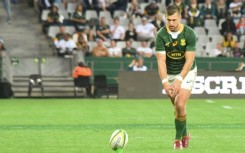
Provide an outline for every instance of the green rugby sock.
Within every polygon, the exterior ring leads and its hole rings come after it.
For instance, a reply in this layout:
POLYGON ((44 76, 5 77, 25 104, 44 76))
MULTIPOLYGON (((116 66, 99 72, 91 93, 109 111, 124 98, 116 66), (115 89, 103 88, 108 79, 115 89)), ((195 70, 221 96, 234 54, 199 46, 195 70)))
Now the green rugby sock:
POLYGON ((176 135, 175 139, 177 140, 181 140, 182 138, 183 133, 186 128, 187 131, 186 126, 186 115, 184 116, 177 116, 175 120, 175 123, 176 135))
POLYGON ((186 119, 185 122, 185 126, 183 132, 182 137, 186 137, 188 134, 187 130, 188 132, 187 126, 186 119))

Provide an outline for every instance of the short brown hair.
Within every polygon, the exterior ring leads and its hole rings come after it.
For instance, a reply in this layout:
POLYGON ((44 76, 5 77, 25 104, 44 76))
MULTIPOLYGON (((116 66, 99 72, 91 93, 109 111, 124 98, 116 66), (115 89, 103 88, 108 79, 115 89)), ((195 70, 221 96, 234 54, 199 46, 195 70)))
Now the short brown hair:
POLYGON ((180 15, 181 15, 181 11, 180 7, 174 4, 175 5, 169 5, 166 10, 167 15, 170 16, 176 13, 176 12, 180 15))

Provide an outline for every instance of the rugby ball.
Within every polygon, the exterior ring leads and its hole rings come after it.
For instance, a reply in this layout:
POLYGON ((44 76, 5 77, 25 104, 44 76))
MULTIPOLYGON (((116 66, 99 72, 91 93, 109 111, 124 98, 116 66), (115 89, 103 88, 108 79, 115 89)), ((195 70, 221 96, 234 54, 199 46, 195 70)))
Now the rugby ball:
POLYGON ((120 149, 124 149, 128 141, 128 135, 126 131, 122 129, 118 130, 117 130, 113 132, 110 138, 109 142, 111 149, 116 151, 116 150, 120 149))

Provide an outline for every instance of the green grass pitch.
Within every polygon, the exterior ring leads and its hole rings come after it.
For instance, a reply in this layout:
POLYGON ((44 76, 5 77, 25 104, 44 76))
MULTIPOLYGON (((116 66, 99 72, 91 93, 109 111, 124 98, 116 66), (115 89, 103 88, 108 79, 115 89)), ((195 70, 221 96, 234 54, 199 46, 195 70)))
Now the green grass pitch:
POLYGON ((192 137, 189 148, 181 151, 176 151, 172 149, 174 134, 174 115, 172 106, 168 99, 154 100, 156 99, 142 100, 92 99, 0 99, 0 152, 3 153, 113 153, 109 146, 109 139, 113 131, 117 129, 122 129, 126 130, 129 136, 129 141, 123 153, 170 153, 174 152, 193 153, 245 153, 245 100, 224 99, 203 100, 191 99, 188 104, 188 121, 189 127, 192 137))

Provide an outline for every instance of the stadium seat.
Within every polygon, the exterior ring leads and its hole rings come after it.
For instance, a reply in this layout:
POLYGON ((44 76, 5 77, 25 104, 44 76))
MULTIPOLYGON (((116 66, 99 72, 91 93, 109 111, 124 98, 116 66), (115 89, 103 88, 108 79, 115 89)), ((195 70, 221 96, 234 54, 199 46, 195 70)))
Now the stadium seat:
POLYGON ((203 45, 201 46, 206 46, 207 43, 210 42, 209 39, 209 37, 205 35, 201 35, 198 37, 198 41, 197 42, 201 44, 203 45))
POLYGON ((124 18, 124 17, 119 17, 120 23, 121 26, 123 26, 125 28, 125 30, 128 29, 128 25, 129 25, 129 19, 128 18, 124 18), (126 28, 125 27, 126 27, 126 28))
POLYGON ((206 56, 205 53, 203 46, 201 43, 197 43, 196 45, 197 47, 196 52, 196 56, 199 57, 205 57, 206 56))
POLYGON ((222 23, 226 20, 223 18, 221 18, 218 23, 218 27, 220 31, 222 28, 222 23))
POLYGON ((211 27, 207 29, 208 31, 208 35, 210 38, 210 35, 220 35, 220 29, 219 31, 218 27, 211 27))
POLYGON ((93 49, 97 44, 97 42, 93 41, 88 41, 88 44, 90 52, 91 53, 93 49))
POLYGON ((69 16, 66 10, 59 10, 59 14, 63 16, 65 20, 66 19, 69 19, 69 16))
POLYGON ((87 10, 85 16, 86 19, 89 20, 93 18, 97 18, 96 19, 98 18, 97 12, 94 10, 87 10))
POLYGON ((217 24, 215 19, 208 19, 204 20, 204 26, 207 30, 208 29, 211 27, 217 27, 218 28, 217 24))
POLYGON ((119 17, 124 16, 126 12, 122 10, 115 10, 114 13, 114 17, 119 17))
POLYGON ((187 24, 187 20, 185 19, 181 19, 181 23, 186 24, 187 24))
POLYGON ((118 41, 116 44, 117 47, 121 48, 121 49, 125 47, 125 41, 118 41))
POLYGON ((29 82, 28 93, 28 97, 31 97, 32 89, 35 88, 40 88, 41 90, 41 94, 43 98, 44 94, 44 89, 42 83, 42 79, 41 75, 37 74, 33 74, 29 76, 29 82))
POLYGON ((109 11, 100 11, 99 16, 99 18, 104 17, 109 18, 110 17, 111 19, 111 15, 109 11))
POLYGON ((78 92, 81 88, 85 88, 86 90, 86 95, 85 93, 86 97, 90 94, 88 92, 92 93, 91 92, 91 86, 90 77, 86 76, 79 76, 78 78, 74 79, 74 94, 76 98, 78 94, 78 92))
POLYGON ((136 48, 136 49, 141 46, 141 42, 139 41, 132 41, 132 47, 136 48))
POLYGON ((62 3, 56 3, 58 2, 54 3, 53 5, 57 6, 59 10, 65 10, 64 4, 62 3))
POLYGON ((204 27, 195 27, 194 30, 196 32, 197 36, 204 35, 206 35, 206 32, 204 27))
POLYGON ((215 43, 209 42, 206 44, 206 48, 205 51, 209 58, 210 57, 215 57, 214 50, 215 49, 217 44, 215 43))
POLYGON ((48 12, 49 14, 50 10, 43 10, 42 12, 41 19, 42 21, 46 21, 48 17, 48 12))
POLYGON ((65 26, 65 31, 71 35, 73 35, 75 32, 76 31, 74 26, 65 26))
POLYGON ((77 3, 68 3, 67 6, 67 12, 72 15, 75 11, 77 6, 77 3))
POLYGON ((157 3, 157 4, 159 8, 160 12, 162 12, 162 13, 166 11, 166 5, 161 3, 157 3))
POLYGON ((55 37, 58 32, 59 34, 60 28, 59 26, 50 26, 48 30, 48 35, 50 38, 54 38, 55 37))
POLYGON ((106 75, 95 75, 94 78, 94 85, 93 83, 94 88, 94 92, 93 96, 94 98, 98 97, 102 94, 106 94, 107 98, 109 98, 109 90, 107 84, 107 79, 106 75))
POLYGON ((134 22, 135 27, 138 27, 136 26, 142 23, 142 22, 140 17, 135 18, 133 20, 133 24, 134 22))
POLYGON ((244 42, 245 40, 245 35, 242 35, 240 38, 240 42, 244 42))
POLYGON ((220 43, 221 43, 223 39, 223 36, 219 34, 217 35, 211 35, 211 42, 213 43, 217 43, 215 44, 220 43))

